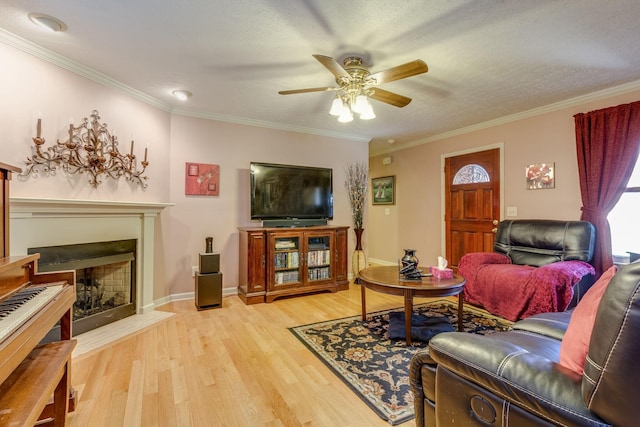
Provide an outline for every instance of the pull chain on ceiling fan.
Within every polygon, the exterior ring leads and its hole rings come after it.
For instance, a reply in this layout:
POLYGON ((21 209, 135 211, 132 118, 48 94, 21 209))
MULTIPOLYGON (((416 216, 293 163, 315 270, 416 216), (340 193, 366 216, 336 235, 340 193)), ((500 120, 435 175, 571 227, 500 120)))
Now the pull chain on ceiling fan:
POLYGON ((360 56, 350 56, 344 59, 342 67, 334 58, 316 54, 312 55, 335 76, 338 87, 324 87, 279 91, 281 95, 295 94, 313 92, 336 91, 336 97, 332 103, 330 114, 337 116, 340 122, 349 122, 353 120, 353 113, 357 113, 362 121, 375 118, 372 106, 369 102, 369 98, 401 108, 412 102, 410 98, 378 88, 377 85, 409 77, 427 72, 428 68, 426 63, 421 60, 415 60, 411 62, 372 74, 368 70, 360 56))

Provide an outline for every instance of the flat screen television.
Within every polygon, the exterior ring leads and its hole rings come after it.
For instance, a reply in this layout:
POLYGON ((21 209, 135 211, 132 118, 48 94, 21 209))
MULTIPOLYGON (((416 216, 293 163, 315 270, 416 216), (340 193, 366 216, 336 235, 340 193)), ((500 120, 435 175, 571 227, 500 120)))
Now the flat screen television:
POLYGON ((251 162, 250 176, 251 200, 251 219, 261 220, 294 219, 333 219, 333 211, 332 169, 328 168, 251 162))

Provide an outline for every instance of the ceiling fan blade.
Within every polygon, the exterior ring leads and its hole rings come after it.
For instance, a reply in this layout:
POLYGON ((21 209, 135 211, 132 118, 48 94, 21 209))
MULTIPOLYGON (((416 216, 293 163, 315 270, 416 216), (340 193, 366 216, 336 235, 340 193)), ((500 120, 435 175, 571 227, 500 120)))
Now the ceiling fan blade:
POLYGON ((371 89, 373 93, 369 97, 376 100, 401 108, 407 105, 411 102, 411 98, 406 97, 398 94, 381 89, 376 87, 371 89))
POLYGON ((416 60, 411 62, 375 73, 370 75, 370 78, 375 79, 378 84, 384 83, 409 77, 427 72, 428 68, 427 64, 421 60, 416 60))
POLYGON ((279 91, 278 93, 282 95, 295 94, 302 93, 315 92, 330 91, 335 90, 338 88, 330 87, 317 87, 315 88, 311 88, 292 90, 279 91))
POLYGON ((316 54, 312 55, 315 58, 330 71, 332 72, 337 79, 344 78, 351 80, 351 76, 347 72, 336 60, 330 57, 316 54))

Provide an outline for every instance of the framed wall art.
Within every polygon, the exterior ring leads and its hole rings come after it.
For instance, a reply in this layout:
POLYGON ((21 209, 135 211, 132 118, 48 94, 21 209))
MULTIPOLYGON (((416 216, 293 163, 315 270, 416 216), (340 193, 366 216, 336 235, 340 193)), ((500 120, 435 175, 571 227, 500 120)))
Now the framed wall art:
POLYGON ((373 205, 391 205, 395 204, 395 176, 386 176, 388 177, 372 178, 372 201, 373 205))
POLYGON ((526 167, 526 171, 525 172, 527 189, 550 189, 555 188, 555 163, 546 163, 532 164, 526 167))
POLYGON ((187 162, 185 172, 185 195, 218 196, 219 194, 219 165, 214 164, 192 163, 187 162))

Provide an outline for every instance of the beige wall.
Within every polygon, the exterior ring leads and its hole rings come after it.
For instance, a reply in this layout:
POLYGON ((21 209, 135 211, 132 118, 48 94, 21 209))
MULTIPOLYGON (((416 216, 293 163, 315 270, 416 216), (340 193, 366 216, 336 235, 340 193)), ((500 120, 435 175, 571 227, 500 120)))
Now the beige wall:
POLYGON ((123 181, 105 180, 96 190, 87 184, 87 177, 83 175, 68 176, 60 172, 53 176, 32 176, 26 179, 16 179, 12 184, 12 195, 23 197, 69 198, 74 199, 158 202, 167 201, 169 178, 162 167, 168 163, 169 147, 169 113, 139 101, 122 91, 112 89, 4 44, 0 43, 0 154, 3 162, 22 167, 33 146, 32 137, 36 137, 36 123, 38 116, 42 116, 42 134, 48 146, 65 137, 71 120, 77 125, 94 110, 98 110, 102 122, 106 122, 124 146, 129 147, 131 137, 135 134, 136 155, 143 156, 145 145, 149 145, 149 160, 153 167, 148 169, 149 180, 155 184, 144 191, 123 181))
MULTIPOLYGON (((171 297, 191 296, 194 290, 191 266, 197 265, 197 254, 205 249, 204 237, 214 236, 214 248, 221 253, 221 269, 224 275, 224 293, 234 293, 238 285, 238 226, 251 224, 249 214, 249 162, 259 161, 330 167, 334 172, 334 224, 351 225, 348 202, 343 186, 345 165, 352 161, 368 161, 368 143, 187 117, 171 114, 168 107, 149 101, 108 81, 102 84, 11 46, 0 43, 0 155, 0 162, 22 167, 30 153, 38 115, 42 117, 43 136, 49 144, 65 136, 71 117, 76 124, 95 109, 127 148, 132 134, 136 137, 137 155, 142 155, 147 144, 149 149, 148 189, 144 191, 122 179, 118 181, 106 180, 96 189, 90 187, 84 174, 69 176, 59 171, 55 176, 16 178, 11 183, 11 197, 174 203, 174 207, 165 208, 156 224, 153 299, 160 305, 171 297), (216 197, 184 196, 184 162, 214 163, 220 165, 220 195, 216 197)), ((350 236, 350 248, 354 247, 354 237, 350 236)), ((11 234, 12 241, 21 237, 11 234)))
MULTIPOLYGON (((403 253, 403 248, 415 248, 422 265, 435 263, 438 255, 444 255, 443 230, 443 208, 441 194, 443 157, 454 153, 480 149, 486 147, 503 146, 504 168, 503 186, 504 190, 503 207, 517 207, 517 218, 580 219, 581 202, 578 179, 573 114, 639 100, 640 92, 631 93, 585 102, 576 101, 572 106, 436 141, 370 158, 370 176, 375 177, 395 175, 397 188, 395 206, 370 206, 366 250, 370 259, 387 262, 396 262, 403 253), (556 162, 556 188, 544 190, 527 190, 524 177, 526 165, 544 162, 556 162), (391 165, 382 165, 382 158, 392 156, 391 165)), ((504 210, 500 219, 506 218, 504 210)))
MULTIPOLYGON (((173 257, 167 261, 171 273, 170 294, 192 291, 191 266, 197 265, 197 254, 205 250, 205 237, 210 236, 214 237, 214 251, 221 253, 221 266, 225 288, 236 288, 238 284, 239 251, 237 226, 259 226, 259 222, 250 222, 249 182, 249 166, 251 161, 257 161, 333 168, 334 218, 329 224, 352 226, 348 199, 344 189, 344 168, 348 162, 367 161, 369 144, 332 138, 253 127, 173 115, 171 127, 171 159, 169 173, 174 178, 171 182, 171 201, 177 205, 171 209, 171 241, 173 257), (220 165, 220 193, 218 197, 184 196, 185 162, 211 163, 220 165)), ((350 248, 355 247, 354 236, 350 235, 350 248)))

